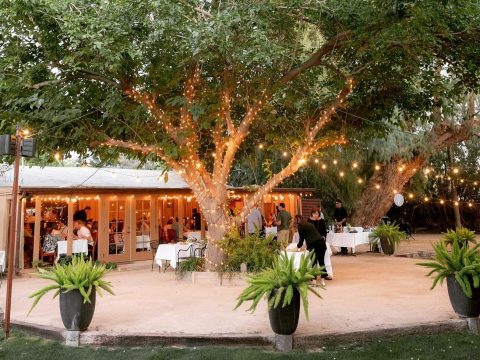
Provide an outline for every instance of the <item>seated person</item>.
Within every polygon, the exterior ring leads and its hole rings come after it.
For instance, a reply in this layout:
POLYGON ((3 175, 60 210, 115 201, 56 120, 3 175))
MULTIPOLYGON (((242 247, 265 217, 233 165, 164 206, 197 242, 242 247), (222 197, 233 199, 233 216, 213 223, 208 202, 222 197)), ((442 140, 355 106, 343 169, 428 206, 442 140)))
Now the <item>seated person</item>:
POLYGON ((89 245, 93 247, 93 239, 90 231, 83 221, 81 220, 76 220, 74 223, 74 227, 77 231, 76 235, 74 235, 74 239, 85 239, 87 240, 89 245))
POLYGON ((48 227, 42 246, 42 251, 45 253, 52 253, 56 252, 57 245, 57 241, 62 240, 60 237, 52 234, 52 229, 48 227))
POLYGON ((60 221, 61 222, 57 222, 54 226, 51 234, 54 235, 55 235, 63 239, 64 241, 67 237, 67 232, 68 230, 64 223, 60 221))

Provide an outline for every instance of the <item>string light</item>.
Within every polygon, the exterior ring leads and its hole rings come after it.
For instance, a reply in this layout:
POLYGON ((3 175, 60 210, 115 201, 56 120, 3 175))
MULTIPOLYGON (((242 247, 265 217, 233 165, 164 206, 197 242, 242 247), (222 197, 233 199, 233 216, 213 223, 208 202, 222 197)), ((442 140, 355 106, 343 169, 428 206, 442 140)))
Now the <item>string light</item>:
POLYGON ((58 153, 55 153, 54 157, 56 161, 58 161, 62 158, 61 157, 60 153, 56 152, 58 153))
POLYGON ((380 166, 379 165, 375 165, 374 169, 377 171, 380 170, 380 166))

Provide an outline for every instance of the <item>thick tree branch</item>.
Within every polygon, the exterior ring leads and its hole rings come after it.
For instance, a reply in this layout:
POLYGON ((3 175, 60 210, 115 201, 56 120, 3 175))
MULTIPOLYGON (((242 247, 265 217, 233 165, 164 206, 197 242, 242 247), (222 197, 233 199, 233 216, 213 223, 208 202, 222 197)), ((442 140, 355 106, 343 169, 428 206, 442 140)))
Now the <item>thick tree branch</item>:
POLYGON ((297 77, 302 73, 313 67, 320 65, 322 63, 323 57, 329 54, 335 50, 343 46, 351 34, 350 30, 339 33, 333 37, 323 45, 306 61, 299 66, 287 72, 283 77, 278 80, 277 84, 282 85, 287 83, 293 80, 297 77))
POLYGON ((306 163, 306 159, 315 151, 335 145, 344 144, 346 143, 346 139, 342 137, 334 140, 325 140, 309 147, 304 146, 296 151, 292 157, 288 165, 286 166, 279 172, 274 175, 258 190, 254 194, 249 200, 247 200, 242 211, 238 216, 243 219, 248 214, 255 204, 260 202, 264 196, 268 194, 279 184, 284 180, 295 173, 296 171, 306 163))

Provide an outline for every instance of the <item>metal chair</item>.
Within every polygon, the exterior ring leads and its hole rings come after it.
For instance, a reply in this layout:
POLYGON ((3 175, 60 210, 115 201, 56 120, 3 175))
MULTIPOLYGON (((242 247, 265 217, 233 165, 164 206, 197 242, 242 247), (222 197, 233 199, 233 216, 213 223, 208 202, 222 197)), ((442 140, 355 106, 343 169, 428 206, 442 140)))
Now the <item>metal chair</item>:
MULTIPOLYGON (((151 241, 150 242, 150 247, 152 254, 152 260, 151 271, 153 271, 153 269, 155 258, 156 253, 159 246, 159 241, 157 240, 153 240, 151 241)), ((160 271, 160 265, 159 267, 159 273, 160 271)))
POLYGON ((205 245, 195 248, 193 254, 194 257, 204 257, 206 249, 206 243, 205 245))
POLYGON ((192 257, 194 256, 193 251, 193 244, 186 249, 179 249, 179 251, 177 253, 177 264, 183 259, 187 259, 192 257), (182 256, 179 255, 182 254, 186 254, 182 256))

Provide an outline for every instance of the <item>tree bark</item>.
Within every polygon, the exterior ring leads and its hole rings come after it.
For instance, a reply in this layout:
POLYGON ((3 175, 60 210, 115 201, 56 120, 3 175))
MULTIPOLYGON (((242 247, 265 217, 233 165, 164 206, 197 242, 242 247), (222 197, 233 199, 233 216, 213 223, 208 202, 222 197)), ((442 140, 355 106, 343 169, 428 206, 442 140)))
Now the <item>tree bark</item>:
MULTIPOLYGON (((462 227, 462 225, 460 213, 459 201, 457 189, 457 180, 455 176, 453 176, 451 182, 452 199, 453 205, 453 209, 456 229, 458 229, 462 227)), ((448 159, 451 170, 454 166, 454 164, 452 152, 452 146, 449 146, 447 150, 448 154, 448 159)))
POLYGON ((354 226, 376 226, 392 205, 395 191, 400 193, 406 184, 415 173, 427 162, 425 157, 418 156, 406 162, 400 159, 396 159, 387 164, 380 170, 375 173, 369 181, 366 188, 357 204, 349 222, 354 226))

